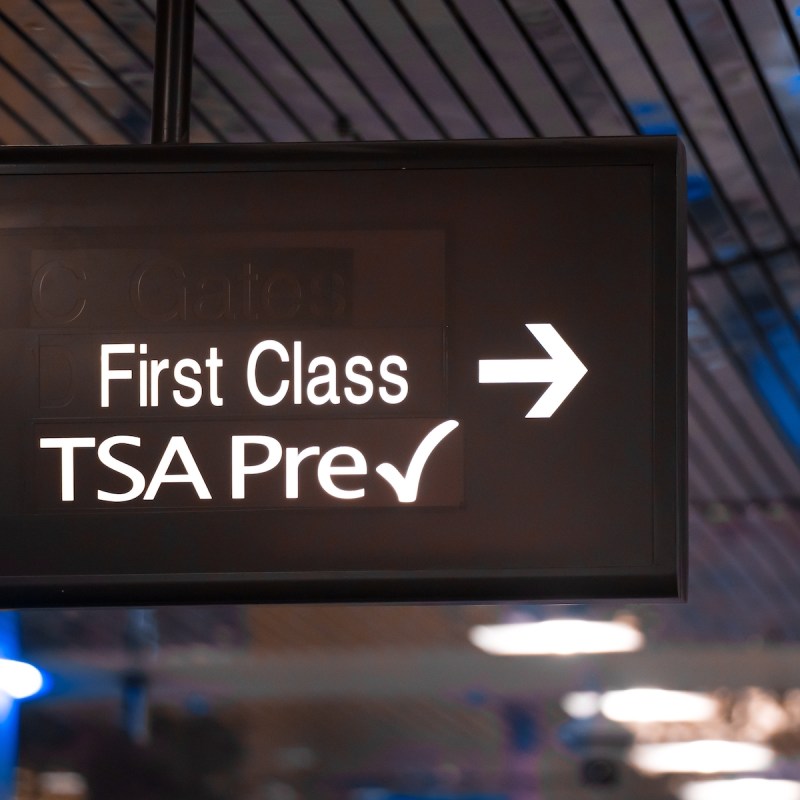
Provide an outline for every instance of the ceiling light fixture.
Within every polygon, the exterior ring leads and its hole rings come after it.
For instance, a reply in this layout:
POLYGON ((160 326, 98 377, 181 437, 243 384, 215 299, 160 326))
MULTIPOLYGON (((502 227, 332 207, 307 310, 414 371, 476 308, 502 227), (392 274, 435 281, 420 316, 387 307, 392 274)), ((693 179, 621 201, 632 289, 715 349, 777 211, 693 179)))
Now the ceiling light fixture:
POLYGON ((719 702, 709 694, 669 690, 658 688, 633 688, 624 690, 614 690, 603 693, 589 691, 571 692, 564 696, 561 703, 563 710, 572 717, 578 719, 590 717, 600 713, 611 720, 623 723, 701 722, 711 719, 719 712, 719 702))
POLYGON ((624 723, 677 722, 699 722, 711 719, 718 713, 719 703, 714 697, 703 693, 669 690, 658 688, 633 688, 624 690, 610 691, 603 694, 600 699, 600 709, 607 718, 624 723))
POLYGON ((680 800, 755 800, 800 800, 800 782, 785 780, 762 778, 741 778, 733 779, 689 782, 680 788, 679 793, 680 800))
POLYGON ((609 622, 572 619, 554 619, 537 622, 525 622, 475 626, 469 632, 469 639, 475 646, 493 655, 569 655, 636 651, 644 646, 644 636, 638 629, 628 623, 617 621, 609 622))
POLYGON ((695 740, 697 741, 638 745, 632 748, 629 754, 629 763, 642 772, 652 774, 681 773, 713 774, 724 773, 758 772, 769 768, 774 760, 774 751, 766 746, 743 742, 712 740, 695 740))
POLYGON ((568 693, 561 699, 561 706, 565 713, 574 719, 588 719, 600 713, 602 694, 594 691, 577 691, 568 693))

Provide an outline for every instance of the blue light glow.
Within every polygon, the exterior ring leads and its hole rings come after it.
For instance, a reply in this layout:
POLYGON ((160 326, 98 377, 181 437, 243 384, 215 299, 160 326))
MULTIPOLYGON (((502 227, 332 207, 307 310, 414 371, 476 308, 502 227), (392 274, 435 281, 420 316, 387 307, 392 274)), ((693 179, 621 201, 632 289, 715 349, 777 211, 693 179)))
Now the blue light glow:
POLYGON ((661 121, 663 122, 642 123, 640 126, 641 132, 646 135, 658 136, 661 135, 678 135, 680 131, 678 125, 672 121, 661 121))
POLYGON ((800 413, 792 397, 781 379, 765 356, 759 354, 751 363, 750 367, 753 378, 760 392, 770 407, 785 433, 795 447, 800 449, 800 413))
POLYGON ((689 173, 687 176, 687 198, 690 203, 696 202, 710 197, 712 193, 710 183, 708 179, 705 175, 698 173, 689 173))
POLYGON ((788 78, 784 81, 784 85, 789 94, 795 95, 800 94, 800 74, 795 74, 788 78))
POLYGON ((634 101, 629 104, 629 110, 636 120, 642 134, 649 135, 678 135, 680 131, 678 124, 667 105, 659 101, 634 101))
POLYGON ((34 696, 40 692, 44 685, 43 674, 31 664, 11 659, 0 658, 0 693, 16 700, 26 699, 34 696))

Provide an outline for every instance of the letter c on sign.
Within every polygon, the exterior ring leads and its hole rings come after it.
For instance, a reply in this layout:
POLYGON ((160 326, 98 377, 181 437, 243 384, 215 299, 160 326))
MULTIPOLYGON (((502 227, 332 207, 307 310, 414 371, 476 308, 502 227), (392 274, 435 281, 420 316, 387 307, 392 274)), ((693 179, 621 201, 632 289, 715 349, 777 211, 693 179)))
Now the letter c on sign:
POLYGON ((75 321, 83 312, 86 307, 86 298, 76 290, 66 289, 64 278, 69 278, 69 282, 86 281, 87 277, 83 270, 77 270, 65 265, 59 261, 51 261, 40 267, 33 279, 32 290, 32 303, 39 315, 48 322, 65 325, 75 321))
POLYGON ((283 400, 289 389, 289 380, 285 379, 281 380, 278 391, 271 395, 266 395, 261 392, 256 377, 256 370, 259 358, 265 351, 273 351, 277 354, 281 362, 288 363, 290 359, 287 349, 281 344, 274 340, 264 340, 257 344, 253 349, 248 359, 247 370, 247 380, 248 388, 253 399, 262 406, 274 406, 283 400))

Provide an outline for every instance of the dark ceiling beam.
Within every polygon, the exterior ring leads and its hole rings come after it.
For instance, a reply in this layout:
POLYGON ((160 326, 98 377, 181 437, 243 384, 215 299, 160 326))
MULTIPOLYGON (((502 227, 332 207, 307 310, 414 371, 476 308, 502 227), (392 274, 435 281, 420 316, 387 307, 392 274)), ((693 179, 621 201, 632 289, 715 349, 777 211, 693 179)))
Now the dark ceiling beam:
MULTIPOLYGON (((150 55, 143 50, 127 34, 122 27, 99 6, 95 0, 82 0, 85 4, 103 24, 110 33, 130 52, 140 61, 144 68, 153 71, 154 63, 150 55)), ((203 127, 215 138, 221 142, 225 142, 226 138, 222 132, 193 101, 192 106, 192 112, 203 127)))
MULTIPOLYGON (((231 107, 238 116, 264 141, 273 141, 266 130, 222 82, 207 66, 202 59, 195 55, 193 61, 193 69, 212 86, 231 107)), ((155 23, 155 14, 146 4, 143 0, 134 0, 137 6, 155 23)))
POLYGON ((157 0, 155 36, 155 49, 153 87, 152 132, 152 144, 187 144, 190 138, 190 112, 194 42, 195 0, 157 0))

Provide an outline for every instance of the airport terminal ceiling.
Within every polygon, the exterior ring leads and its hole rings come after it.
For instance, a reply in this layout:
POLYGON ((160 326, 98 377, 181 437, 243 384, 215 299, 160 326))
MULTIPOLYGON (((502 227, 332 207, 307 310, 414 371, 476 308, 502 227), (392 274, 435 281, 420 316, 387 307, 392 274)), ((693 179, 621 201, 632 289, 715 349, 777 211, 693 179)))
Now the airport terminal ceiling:
MULTIPOLYGON (((55 773, 52 796, 81 796, 80 772, 94 797, 200 797, 251 800, 437 798, 576 798, 596 796, 595 778, 606 797, 675 798, 686 778, 644 776, 630 767, 603 774, 606 760, 621 764, 635 734, 639 743, 704 736, 772 745, 779 757, 769 776, 800 778, 797 660, 800 656, 800 202, 800 6, 788 0, 197 0, 191 136, 193 143, 320 142, 646 135, 679 135, 688 153, 689 597, 687 604, 550 606, 244 606, 31 610, 17 616, 23 656, 50 672, 50 690, 21 706, 19 797, 35 797, 37 776, 55 773), (631 655, 505 658, 482 654, 467 638, 474 624, 561 617, 635 620, 647 645, 631 655), (559 704, 565 692, 644 686, 715 692, 720 711, 706 723, 595 729, 589 746, 559 704), (597 756, 599 773, 581 772, 597 756)), ((148 0, 4 0, 0 6, 0 142, 7 145, 143 144, 149 142, 155 3, 148 0)))

